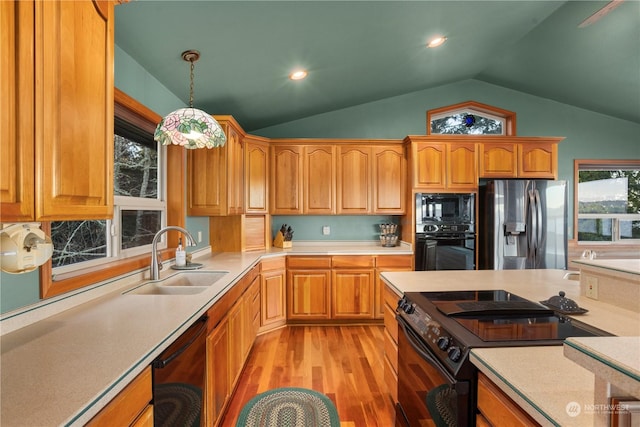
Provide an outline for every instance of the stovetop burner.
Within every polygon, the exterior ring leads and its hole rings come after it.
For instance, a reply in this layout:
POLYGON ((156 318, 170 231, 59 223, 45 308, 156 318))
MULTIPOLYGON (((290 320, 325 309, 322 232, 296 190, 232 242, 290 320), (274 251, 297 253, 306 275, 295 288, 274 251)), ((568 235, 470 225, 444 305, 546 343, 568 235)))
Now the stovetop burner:
POLYGON ((462 326, 471 335, 458 333, 459 339, 469 346, 531 345, 550 344, 560 345, 564 339, 569 337, 606 336, 611 334, 556 312, 537 302, 534 302, 504 290, 481 291, 410 292, 405 294, 408 302, 418 307, 431 318, 439 323, 440 329, 448 333, 454 333, 459 329, 456 325, 462 326))

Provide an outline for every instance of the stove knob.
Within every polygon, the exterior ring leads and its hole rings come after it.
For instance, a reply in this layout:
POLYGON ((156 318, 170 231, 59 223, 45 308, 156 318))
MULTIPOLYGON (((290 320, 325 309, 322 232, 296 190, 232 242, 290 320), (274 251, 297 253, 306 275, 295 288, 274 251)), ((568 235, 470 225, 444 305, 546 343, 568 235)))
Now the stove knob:
POLYGON ((462 355, 460 348, 456 346, 452 346, 447 351, 449 359, 454 362, 458 362, 460 359, 462 355))
POLYGON ((415 310, 415 306, 413 304, 407 303, 405 308, 404 309, 405 313, 409 314, 413 314, 415 310))
POLYGON ((437 343, 439 349, 445 351, 449 346, 451 341, 449 337, 443 336, 442 336, 438 338, 437 343))

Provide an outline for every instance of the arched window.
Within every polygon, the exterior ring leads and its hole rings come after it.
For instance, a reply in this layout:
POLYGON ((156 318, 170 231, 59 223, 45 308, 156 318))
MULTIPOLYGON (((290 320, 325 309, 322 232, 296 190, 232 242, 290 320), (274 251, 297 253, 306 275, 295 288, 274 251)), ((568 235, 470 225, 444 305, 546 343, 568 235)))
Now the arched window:
POLYGON ((427 134, 485 135, 496 135, 515 136, 515 131, 516 113, 472 101, 462 103, 427 111, 427 134))

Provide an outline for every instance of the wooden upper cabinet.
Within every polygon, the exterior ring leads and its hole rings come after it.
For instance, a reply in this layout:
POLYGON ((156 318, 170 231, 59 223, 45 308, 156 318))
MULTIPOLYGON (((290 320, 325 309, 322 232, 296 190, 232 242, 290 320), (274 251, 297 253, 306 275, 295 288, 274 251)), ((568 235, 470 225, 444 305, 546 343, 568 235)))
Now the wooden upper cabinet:
POLYGON ((278 214, 282 215, 293 214, 302 214, 303 210, 302 197, 303 157, 303 147, 294 145, 280 146, 277 145, 272 147, 271 155, 270 186, 270 210, 272 214, 278 214))
POLYGON ((445 166, 446 150, 446 144, 442 143, 425 143, 419 142, 417 143, 412 143, 412 157, 414 162, 413 171, 413 184, 414 188, 423 188, 442 189, 446 188, 445 166))
POLYGON ((194 216, 219 216, 239 214, 243 213, 244 197, 243 131, 234 119, 230 116, 216 116, 226 135, 227 140, 225 146, 208 149, 188 150, 187 159, 187 214, 194 216))
POLYGON ((406 158, 403 146, 383 146, 383 147, 373 147, 373 207, 374 213, 383 214, 405 214, 406 170, 406 158))
POLYGON ((479 177, 513 178, 517 177, 518 151, 517 143, 484 143, 479 145, 479 177))
POLYGON ((250 214, 264 214, 268 213, 268 201, 269 187, 268 183, 269 177, 269 147, 268 142, 247 137, 245 140, 245 145, 244 149, 245 153, 244 171, 245 191, 245 213, 250 214))
POLYGON ((1 86, 2 90, 2 152, 2 169, 0 180, 2 221, 97 219, 111 218, 113 213, 113 123, 114 105, 113 70, 114 36, 113 2, 36 2, 1 2, 2 38, 1 86))
POLYGON ((368 146, 339 146, 337 158, 337 214, 366 214, 371 213, 372 174, 371 169, 372 148, 368 146))
POLYGON ((512 138, 510 142, 488 142, 479 144, 479 177, 484 178, 542 178, 553 179, 557 178, 557 144, 563 138, 512 138))
POLYGON ((335 146, 331 145, 324 146, 320 145, 308 145, 304 149, 303 201, 304 199, 303 213, 308 214, 317 214, 322 215, 335 213, 336 183, 335 146))
POLYGON ((17 2, 2 1, 0 5, 0 30, 2 35, 0 49, 3 53, 0 57, 0 116, 2 125, 0 129, 0 200, 0 222, 18 222, 29 221, 35 219, 34 182, 34 125, 35 121, 34 90, 34 40, 35 36, 34 21, 34 3, 25 1, 17 2))
POLYGON ((413 184, 415 189, 470 191, 477 189, 477 157, 475 143, 455 142, 433 142, 419 141, 412 142, 413 184))
POLYGON ((519 176, 523 177, 540 178, 548 178, 553 179, 557 178, 557 143, 551 142, 540 142, 542 143, 523 144, 518 147, 518 160, 519 176))
POLYGON ((476 143, 451 143, 447 144, 446 169, 446 180, 448 189, 467 190, 472 190, 477 189, 478 185, 476 143))
POLYGON ((113 213, 113 145, 114 89, 113 71, 114 53, 114 30, 113 3, 75 2, 36 2, 36 23, 42 26, 36 29, 36 108, 42 115, 36 114, 36 132, 36 220, 50 220, 111 218, 113 213))

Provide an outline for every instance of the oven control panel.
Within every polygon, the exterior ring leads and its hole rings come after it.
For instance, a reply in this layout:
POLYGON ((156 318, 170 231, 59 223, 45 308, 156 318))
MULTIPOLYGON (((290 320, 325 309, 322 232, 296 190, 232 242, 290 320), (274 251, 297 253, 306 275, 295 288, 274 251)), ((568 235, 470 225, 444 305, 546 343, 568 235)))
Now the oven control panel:
POLYGON ((422 342, 429 347, 439 360, 445 362, 450 366, 454 367, 460 364, 466 356, 468 349, 444 329, 435 319, 414 303, 404 297, 398 301, 397 311, 409 324, 412 330, 422 338, 422 342))

